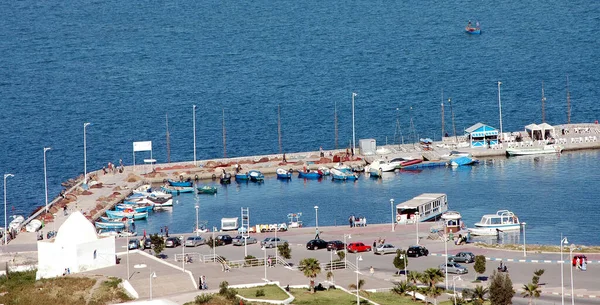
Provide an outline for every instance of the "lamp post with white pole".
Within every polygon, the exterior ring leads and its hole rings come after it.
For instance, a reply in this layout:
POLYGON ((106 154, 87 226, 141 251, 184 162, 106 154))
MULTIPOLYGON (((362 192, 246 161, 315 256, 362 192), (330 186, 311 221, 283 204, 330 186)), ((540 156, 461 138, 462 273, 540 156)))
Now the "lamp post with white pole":
POLYGON ((266 246, 263 246, 262 249, 264 252, 264 279, 267 283, 268 282, 267 273, 267 261, 266 246))
POLYGON ((503 82, 498 81, 498 96, 499 112, 500 130, 500 140, 502 140, 503 128, 502 119, 502 115, 501 98, 501 92, 500 87, 502 83, 503 82))
POLYGON ((448 258, 447 239, 447 233, 444 233, 443 237, 443 241, 445 246, 445 260, 444 258, 445 264, 444 262, 445 268, 445 289, 448 290, 448 258))
POLYGON ((5 174, 4 175, 4 216, 5 220, 4 233, 4 244, 7 245, 7 237, 8 233, 7 228, 7 190, 6 185, 8 176, 9 177, 14 177, 14 175, 9 173, 5 174))
POLYGON ((571 305, 574 305, 574 292, 573 273, 573 269, 572 265, 573 257, 573 251, 576 248, 574 244, 571 244, 569 248, 570 256, 569 264, 570 270, 571 291, 571 305))
POLYGON ((360 255, 356 257, 356 289, 357 305, 361 304, 360 303, 359 292, 359 277, 358 279, 359 271, 359 261, 363 261, 362 256, 361 257, 360 255))
POLYGON ((353 153, 356 149, 355 144, 355 123, 354 116, 355 118, 354 103, 354 99, 356 95, 358 94, 353 92, 352 95, 352 129, 353 141, 352 140, 353 153))
POLYGON ((417 240, 416 244, 419 245, 419 212, 416 212, 415 215, 416 232, 416 236, 417 240))
POLYGON ((83 124, 84 143, 84 179, 83 184, 86 185, 87 183, 87 156, 86 137, 86 127, 92 124, 88 122, 87 122, 83 124))
POLYGON ((316 231, 318 234, 318 209, 319 207, 315 205, 314 207, 316 216, 316 222, 315 220, 316 227, 316 231))
POLYGON ((522 223, 523 227, 523 254, 525 258, 526 256, 526 232, 525 230, 526 222, 524 222, 522 223))
POLYGON ((457 305, 457 299, 456 301, 457 296, 456 295, 455 282, 458 278, 458 280, 462 280, 461 277, 462 276, 455 276, 457 275, 453 276, 452 281, 453 279, 453 291, 454 305, 457 305))
POLYGON ((563 251, 563 244, 568 244, 568 240, 567 237, 562 238, 562 233, 561 235, 560 250, 561 262, 560 260, 561 272, 561 305, 564 305, 564 277, 563 275, 564 273, 563 268, 564 270, 563 251))
POLYGON ((45 189, 45 210, 47 214, 48 212, 48 191, 47 180, 46 161, 46 152, 49 150, 51 150, 51 147, 44 147, 44 171, 45 189))
POLYGON ((344 267, 346 270, 347 266, 347 249, 346 238, 351 239, 351 234, 344 234, 344 267))
POLYGON ((213 246, 213 261, 216 262, 216 251, 215 238, 214 234, 217 229, 217 228, 213 226, 212 234, 213 246))
POLYGON ((157 277, 155 272, 153 272, 155 271, 151 272, 150 277, 150 300, 152 300, 152 279, 157 277))
POLYGON ((196 127, 195 123, 196 119, 196 105, 193 105, 193 140, 194 148, 193 146, 194 160, 194 166, 196 166, 196 127))
POLYGON ((392 214, 392 224, 391 231, 394 232, 395 232, 395 222, 394 203, 394 199, 390 199, 391 210, 392 214))
POLYGON ((199 236, 199 205, 197 201, 195 206, 196 214, 196 223, 195 230, 196 236, 199 236))

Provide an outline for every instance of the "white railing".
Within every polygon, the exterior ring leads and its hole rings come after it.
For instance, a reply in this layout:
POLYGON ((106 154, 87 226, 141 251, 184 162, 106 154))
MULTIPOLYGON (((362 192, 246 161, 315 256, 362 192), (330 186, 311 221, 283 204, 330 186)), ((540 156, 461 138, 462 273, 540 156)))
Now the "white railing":
POLYGON ((185 255, 183 254, 175 254, 174 259, 176 262, 180 262, 183 260, 187 258, 188 262, 202 262, 202 256, 198 253, 185 253, 185 255))

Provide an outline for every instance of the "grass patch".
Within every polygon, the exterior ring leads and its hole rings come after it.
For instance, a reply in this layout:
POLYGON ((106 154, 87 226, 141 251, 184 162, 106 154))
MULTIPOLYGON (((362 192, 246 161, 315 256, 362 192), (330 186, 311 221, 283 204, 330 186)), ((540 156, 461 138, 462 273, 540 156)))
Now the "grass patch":
POLYGON ((290 289, 290 293, 295 297, 293 304, 298 305, 318 305, 341 304, 345 304, 349 305, 356 304, 356 296, 347 293, 339 289, 334 289, 326 291, 317 291, 316 293, 312 293, 305 289, 290 289))
POLYGON ((101 283, 100 287, 94 291, 92 296, 88 305, 98 305, 111 303, 124 302, 131 300, 131 299, 119 286, 122 281, 120 278, 111 277, 107 280, 101 283))
MULTIPOLYGON (((48 305, 63 304, 67 305, 72 304, 85 304, 92 288, 95 284, 97 280, 90 278, 69 276, 50 279, 35 280, 36 270, 22 272, 11 272, 8 277, 4 276, 0 277, 0 304, 25 304, 48 305)), ((108 298, 97 303, 92 304, 106 304, 130 300, 123 292, 124 298, 108 298)), ((122 291, 118 288, 110 288, 116 291, 122 291)))
POLYGON ((399 305, 410 304, 416 304, 412 300, 410 296, 402 296, 398 294, 391 292, 377 292, 375 293, 369 293, 369 295, 365 297, 372 301, 382 305, 395 304, 399 305))
POLYGON ((237 290, 238 294, 246 298, 255 299, 283 300, 287 299, 289 297, 281 288, 276 285, 265 285, 267 286, 262 286, 250 288, 238 288, 237 290), (264 290, 264 296, 257 296, 256 292, 260 290, 264 290))

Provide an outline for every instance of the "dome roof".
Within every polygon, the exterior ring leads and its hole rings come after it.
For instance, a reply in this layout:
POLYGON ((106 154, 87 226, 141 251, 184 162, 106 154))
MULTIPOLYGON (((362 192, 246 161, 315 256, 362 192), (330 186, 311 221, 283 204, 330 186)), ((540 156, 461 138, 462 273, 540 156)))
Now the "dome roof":
POLYGON ((55 242, 62 244, 79 244, 87 242, 96 240, 98 239, 94 225, 87 219, 83 215, 80 211, 76 211, 71 213, 71 214, 63 224, 59 228, 55 242))

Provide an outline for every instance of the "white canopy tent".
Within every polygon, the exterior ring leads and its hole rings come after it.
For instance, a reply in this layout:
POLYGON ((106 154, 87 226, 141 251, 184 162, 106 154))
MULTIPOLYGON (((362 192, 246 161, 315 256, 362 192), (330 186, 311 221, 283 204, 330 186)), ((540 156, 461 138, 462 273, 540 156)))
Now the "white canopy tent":
POLYGON ((546 123, 539 124, 533 124, 533 123, 526 126, 525 127, 526 131, 528 130, 531 132, 528 132, 533 140, 545 140, 549 137, 547 136, 554 137, 555 135, 555 128, 552 126, 546 123))

